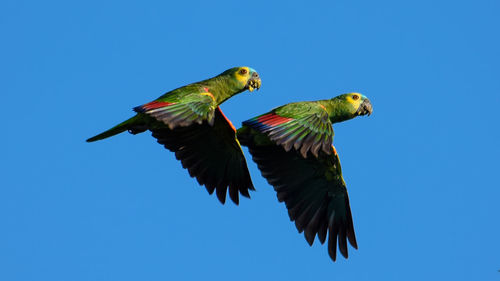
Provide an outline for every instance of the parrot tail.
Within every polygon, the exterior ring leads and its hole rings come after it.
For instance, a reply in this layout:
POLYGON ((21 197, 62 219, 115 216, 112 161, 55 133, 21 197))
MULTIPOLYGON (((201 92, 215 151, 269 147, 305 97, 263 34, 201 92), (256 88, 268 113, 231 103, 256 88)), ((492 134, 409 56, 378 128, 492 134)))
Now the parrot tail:
POLYGON ((104 132, 86 140, 88 142, 92 142, 110 137, 128 130, 130 133, 135 134, 142 133, 148 129, 147 124, 142 120, 141 116, 137 115, 123 122, 104 132))

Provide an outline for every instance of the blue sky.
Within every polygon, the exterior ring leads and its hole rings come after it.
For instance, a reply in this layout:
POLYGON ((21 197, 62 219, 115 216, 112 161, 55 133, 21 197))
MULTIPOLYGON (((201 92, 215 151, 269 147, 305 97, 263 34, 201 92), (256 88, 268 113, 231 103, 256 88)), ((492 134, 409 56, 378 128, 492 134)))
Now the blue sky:
POLYGON ((312 2, 228 1, 224 2, 190 1, 127 2, 123 1, 5 1, 0 2, 0 72, 3 128, 0 140, 0 280, 211 280, 500 280, 500 247, 498 161, 500 156, 497 106, 500 102, 499 1, 326 1, 312 2), (173 157, 147 133, 135 136, 124 134, 90 145, 83 140, 133 115, 130 108, 152 100, 171 89, 215 75, 232 66, 248 65, 259 71, 263 82, 260 92, 243 93, 221 106, 234 125, 287 102, 328 98, 357 90, 370 98, 374 107, 373 115, 336 125, 334 143, 340 156, 350 196, 359 250, 349 249, 351 258, 331 263, 325 246, 317 244, 310 248, 288 218, 285 206, 277 201, 275 193, 261 176, 253 162, 248 163, 257 192, 238 206, 221 204, 194 181, 173 157))

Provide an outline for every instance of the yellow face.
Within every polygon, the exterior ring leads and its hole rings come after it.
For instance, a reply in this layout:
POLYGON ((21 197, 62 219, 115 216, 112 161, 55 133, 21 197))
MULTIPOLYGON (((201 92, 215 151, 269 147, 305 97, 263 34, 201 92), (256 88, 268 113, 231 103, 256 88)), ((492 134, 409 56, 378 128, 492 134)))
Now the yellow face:
POLYGON ((351 110, 350 108, 351 113, 355 115, 355 116, 366 115, 371 115, 371 114, 373 110, 371 103, 369 99, 363 95, 359 93, 350 93, 343 95, 343 98, 347 104, 351 105, 351 110))
POLYGON ((234 72, 234 76, 242 88, 247 89, 252 92, 255 89, 259 89, 261 85, 261 81, 259 76, 257 72, 253 69, 249 67, 237 67, 234 72))
POLYGON ((359 93, 348 93, 345 98, 347 102, 351 104, 352 105, 353 109, 357 110, 363 101, 362 100, 362 95, 359 93))
POLYGON ((250 71, 248 67, 240 67, 236 72, 235 74, 236 78, 240 83, 245 84, 246 84, 250 77, 250 71))

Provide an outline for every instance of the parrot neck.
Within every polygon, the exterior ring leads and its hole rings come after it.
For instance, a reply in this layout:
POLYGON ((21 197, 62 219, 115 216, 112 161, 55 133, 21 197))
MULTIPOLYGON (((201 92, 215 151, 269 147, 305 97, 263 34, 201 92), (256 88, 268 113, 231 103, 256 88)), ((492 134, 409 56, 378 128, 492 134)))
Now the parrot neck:
POLYGON ((328 113, 330 121, 334 123, 342 122, 353 118, 357 116, 356 115, 352 113, 350 109, 343 101, 343 100, 338 99, 334 98, 333 99, 317 101, 322 105, 323 105, 328 113))
POLYGON ((214 95, 217 104, 219 105, 231 97, 244 91, 246 89, 241 89, 241 86, 234 82, 233 80, 226 76, 218 76, 211 79, 201 82, 203 86, 208 88, 210 92, 214 95))

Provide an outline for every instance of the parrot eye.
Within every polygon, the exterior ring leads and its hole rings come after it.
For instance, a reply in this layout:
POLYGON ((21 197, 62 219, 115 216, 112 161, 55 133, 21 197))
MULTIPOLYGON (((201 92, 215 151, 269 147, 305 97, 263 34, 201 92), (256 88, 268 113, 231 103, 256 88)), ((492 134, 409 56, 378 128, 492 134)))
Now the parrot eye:
POLYGON ((245 75, 247 72, 247 70, 246 69, 242 69, 239 71, 241 75, 245 75))
POLYGON ((358 100, 359 99, 359 95, 354 95, 352 96, 353 100, 358 100))

